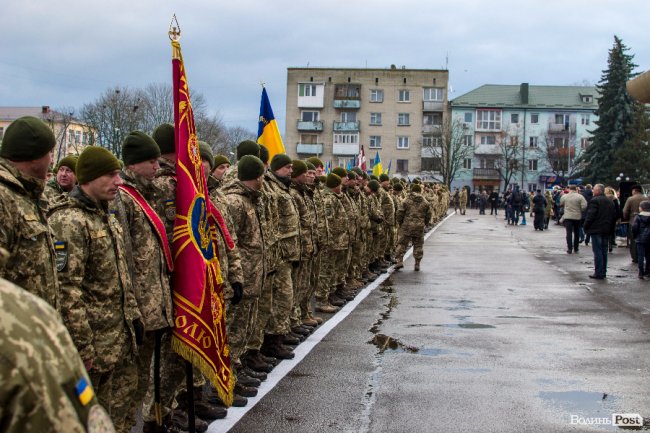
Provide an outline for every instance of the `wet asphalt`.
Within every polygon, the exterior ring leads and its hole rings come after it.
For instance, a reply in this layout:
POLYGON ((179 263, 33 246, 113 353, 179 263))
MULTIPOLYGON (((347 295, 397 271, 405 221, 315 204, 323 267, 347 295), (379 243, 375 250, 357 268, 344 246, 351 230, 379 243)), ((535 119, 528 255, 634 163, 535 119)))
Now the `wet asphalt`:
MULTIPOLYGON (((612 413, 636 413, 650 418, 650 394, 647 387, 650 369, 650 280, 638 281, 626 247, 617 247, 610 255, 607 281, 589 280, 588 275, 593 272, 591 249, 582 245, 579 254, 566 255, 563 228, 552 223, 548 231, 538 232, 531 225, 507 226, 502 216, 479 215, 477 210, 468 209, 466 215, 452 215, 426 240, 421 272, 413 272, 413 258, 372 292, 230 430, 234 432, 565 432, 616 431, 620 428, 610 425, 612 413)), ((218 431, 219 420, 209 430, 218 431)))

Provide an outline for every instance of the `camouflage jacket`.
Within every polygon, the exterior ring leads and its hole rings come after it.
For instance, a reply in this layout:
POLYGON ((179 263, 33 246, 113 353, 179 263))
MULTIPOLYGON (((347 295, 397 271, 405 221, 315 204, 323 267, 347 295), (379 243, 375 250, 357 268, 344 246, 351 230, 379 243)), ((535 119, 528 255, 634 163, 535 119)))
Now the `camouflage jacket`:
POLYGON ((370 222, 370 232, 375 233, 379 233, 381 229, 383 223, 382 221, 384 217, 381 209, 381 205, 378 193, 374 193, 367 196, 368 201, 367 206, 367 211, 369 216, 370 222))
POLYGON ((395 205, 388 191, 387 192, 382 186, 377 193, 381 205, 382 213, 384 217, 384 225, 395 226, 395 205))
MULTIPOLYGON (((135 297, 146 330, 150 331, 167 328, 174 326, 172 295, 170 284, 170 274, 168 270, 165 255, 154 227, 139 204, 127 193, 120 190, 116 198, 111 204, 123 229, 123 238, 135 297)), ((135 188, 152 207, 155 199, 155 190, 150 182, 127 169, 122 174, 125 185, 135 188)))
POLYGON ((262 226, 264 231, 264 235, 266 250, 266 272, 270 273, 275 271, 280 261, 280 256, 278 240, 279 236, 279 223, 278 200, 277 194, 273 186, 270 172, 267 170, 264 176, 264 180, 261 192, 262 198, 261 198, 263 209, 263 219, 262 226))
POLYGON ((243 288, 244 296, 248 298, 256 298, 260 296, 266 273, 265 264, 265 242, 262 227, 264 209, 261 200, 261 193, 250 188, 239 181, 224 187, 223 192, 225 196, 228 210, 233 226, 233 231, 237 236, 237 243, 241 260, 241 267, 247 271, 243 274, 243 288))
POLYGON ((92 370, 98 372, 109 371, 136 349, 132 321, 140 317, 130 278, 123 239, 123 229, 113 214, 108 213, 108 203, 96 203, 77 186, 69 194, 67 200, 51 210, 50 221, 57 246, 57 267, 61 290, 61 314, 83 360, 93 362, 92 370))
POLYGON ((296 261, 300 260, 300 221, 299 212, 293 199, 289 191, 289 185, 285 184, 282 179, 272 173, 270 176, 271 184, 277 198, 278 234, 277 238, 280 257, 283 261, 296 261))
POLYGON ((228 300, 232 298, 233 292, 231 284, 237 282, 243 284, 244 278, 239 249, 237 245, 238 241, 233 222, 228 207, 226 197, 220 189, 220 181, 212 176, 208 176, 208 188, 211 201, 221 214, 225 222, 230 235, 236 246, 232 249, 227 247, 222 231, 217 228, 217 237, 219 261, 223 280, 224 298, 228 300))
POLYGON ((328 235, 329 229, 325 211, 324 194, 322 185, 320 183, 309 186, 309 190, 311 190, 317 218, 317 226, 314 238, 315 240, 318 251, 322 251, 328 244, 329 240, 328 235))
POLYGON ((331 250, 347 250, 349 247, 349 237, 347 215, 343 202, 343 198, 341 193, 336 193, 327 187, 324 191, 325 214, 327 219, 329 231, 328 237, 329 239, 328 248, 331 250))
POLYGON ((0 267, 0 276, 22 287, 43 299, 55 308, 59 309, 59 289, 55 264, 55 252, 51 232, 45 215, 47 204, 41 197, 43 189, 43 181, 25 177, 5 159, 0 158, 0 246, 10 253, 5 265, 0 267))
POLYGON ((368 196, 363 192, 359 192, 354 198, 357 204, 357 208, 359 209, 359 227, 362 239, 365 239, 367 236, 367 232, 370 227, 370 220, 369 215, 367 211, 368 207, 368 196))
POLYGON ((293 198, 299 213, 300 227, 301 259, 306 260, 314 256, 316 245, 317 218, 315 205, 313 199, 313 192, 308 185, 300 184, 293 182, 290 189, 291 196, 293 198))
POLYGON ((409 235, 418 236, 416 235, 423 235, 425 226, 428 225, 431 219, 431 210, 429 204, 421 194, 417 193, 411 192, 403 202, 397 216, 397 220, 400 225, 400 232, 409 235))
POLYGON ((347 188, 342 189, 342 203, 346 211, 348 232, 349 236, 349 242, 354 243, 357 239, 359 228, 359 211, 353 198, 353 195, 355 192, 354 188, 345 187, 347 188))
POLYGON ((5 280, 0 280, 0 307, 4 313, 0 317, 0 392, 0 423, 2 432, 11 433, 39 432, 58 433, 85 433, 90 413, 94 418, 100 411, 108 425, 112 424, 94 396, 90 393, 90 399, 84 406, 74 390, 85 382, 90 387, 90 379, 70 337, 57 312, 42 300, 5 280))
POLYGON ((59 200, 60 196, 68 193, 62 189, 58 183, 55 176, 46 183, 43 193, 43 197, 50 203, 53 203, 59 200))
POLYGON ((175 167, 175 162, 169 160, 161 157, 159 160, 160 167, 153 182, 156 192, 156 197, 154 200, 153 207, 166 225, 167 237, 171 247, 172 243, 173 229, 176 212, 176 207, 175 203, 176 197, 176 187, 177 183, 175 167))

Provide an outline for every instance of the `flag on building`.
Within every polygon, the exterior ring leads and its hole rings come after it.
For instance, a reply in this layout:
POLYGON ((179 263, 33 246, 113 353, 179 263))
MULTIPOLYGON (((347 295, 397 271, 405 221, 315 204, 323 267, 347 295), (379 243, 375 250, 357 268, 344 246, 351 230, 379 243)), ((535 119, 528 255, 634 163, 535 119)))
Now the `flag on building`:
POLYGON ((258 135, 257 142, 265 146, 269 152, 269 161, 277 154, 285 153, 285 149, 283 143, 277 124, 275 120, 271 105, 265 87, 262 91, 258 129, 258 135))
POLYGON ((357 167, 358 167, 365 172, 367 169, 366 163, 366 159, 363 145, 361 145, 360 151, 357 160, 357 167))
POLYGON ((372 174, 378 177, 383 173, 383 169, 379 154, 377 150, 376 156, 374 160, 374 164, 372 170, 372 174))
POLYGON ((392 158, 389 162, 388 168, 387 170, 387 174, 390 175, 391 168, 392 164, 392 158))
POLYGON ((229 348, 227 340, 222 282, 217 245, 217 224, 219 224, 229 249, 235 247, 220 213, 212 206, 208 196, 207 186, 200 155, 187 79, 179 42, 172 39, 173 55, 172 65, 173 73, 174 122, 177 157, 176 166, 177 179, 176 210, 172 242, 175 272, 172 279, 175 314, 175 325, 172 338, 172 347, 180 355, 199 369, 214 386, 223 402, 228 406, 232 405, 235 379, 231 366, 229 348))

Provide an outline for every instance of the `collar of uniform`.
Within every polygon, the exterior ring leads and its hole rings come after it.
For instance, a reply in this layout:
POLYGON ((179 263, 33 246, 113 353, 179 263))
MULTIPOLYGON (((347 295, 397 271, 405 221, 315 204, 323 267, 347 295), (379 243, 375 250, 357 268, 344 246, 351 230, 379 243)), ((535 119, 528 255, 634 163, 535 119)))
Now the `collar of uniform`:
POLYGON ((89 196, 81 189, 80 185, 75 185, 75 186, 70 193, 69 197, 76 201, 86 209, 94 211, 108 213, 108 202, 104 201, 98 202, 93 199, 89 196))
POLYGON ((148 201, 152 199, 154 195, 155 191, 153 183, 142 176, 127 168, 125 168, 120 174, 125 184, 133 187, 139 191, 144 197, 148 201))
POLYGON ((38 200, 42 195, 45 185, 45 181, 22 174, 17 168, 12 165, 10 161, 4 158, 0 158, 0 166, 7 172, 2 177, 4 180, 13 184, 21 189, 23 193, 29 196, 33 199, 38 200))

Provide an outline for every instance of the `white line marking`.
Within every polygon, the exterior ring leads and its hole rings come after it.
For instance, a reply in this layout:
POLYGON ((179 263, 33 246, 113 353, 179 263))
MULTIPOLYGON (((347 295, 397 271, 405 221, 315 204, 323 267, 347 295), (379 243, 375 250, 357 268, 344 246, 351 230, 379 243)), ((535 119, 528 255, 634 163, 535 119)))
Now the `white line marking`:
MULTIPOLYGON (((213 433, 228 432, 233 426, 269 392, 297 365, 302 361, 321 340, 353 311, 364 299, 393 273, 395 269, 391 266, 388 271, 380 276, 358 293, 354 300, 347 303, 331 318, 318 327, 315 332, 294 349, 294 359, 281 361, 268 375, 267 380, 263 381, 258 389, 257 397, 248 398, 248 404, 244 407, 234 407, 228 408, 228 416, 224 419, 215 421, 210 424, 207 433, 213 433)), ((425 241, 448 219, 455 214, 451 213, 424 236, 425 241)), ((412 247, 404 254, 404 261, 412 255, 413 249, 412 247)))

